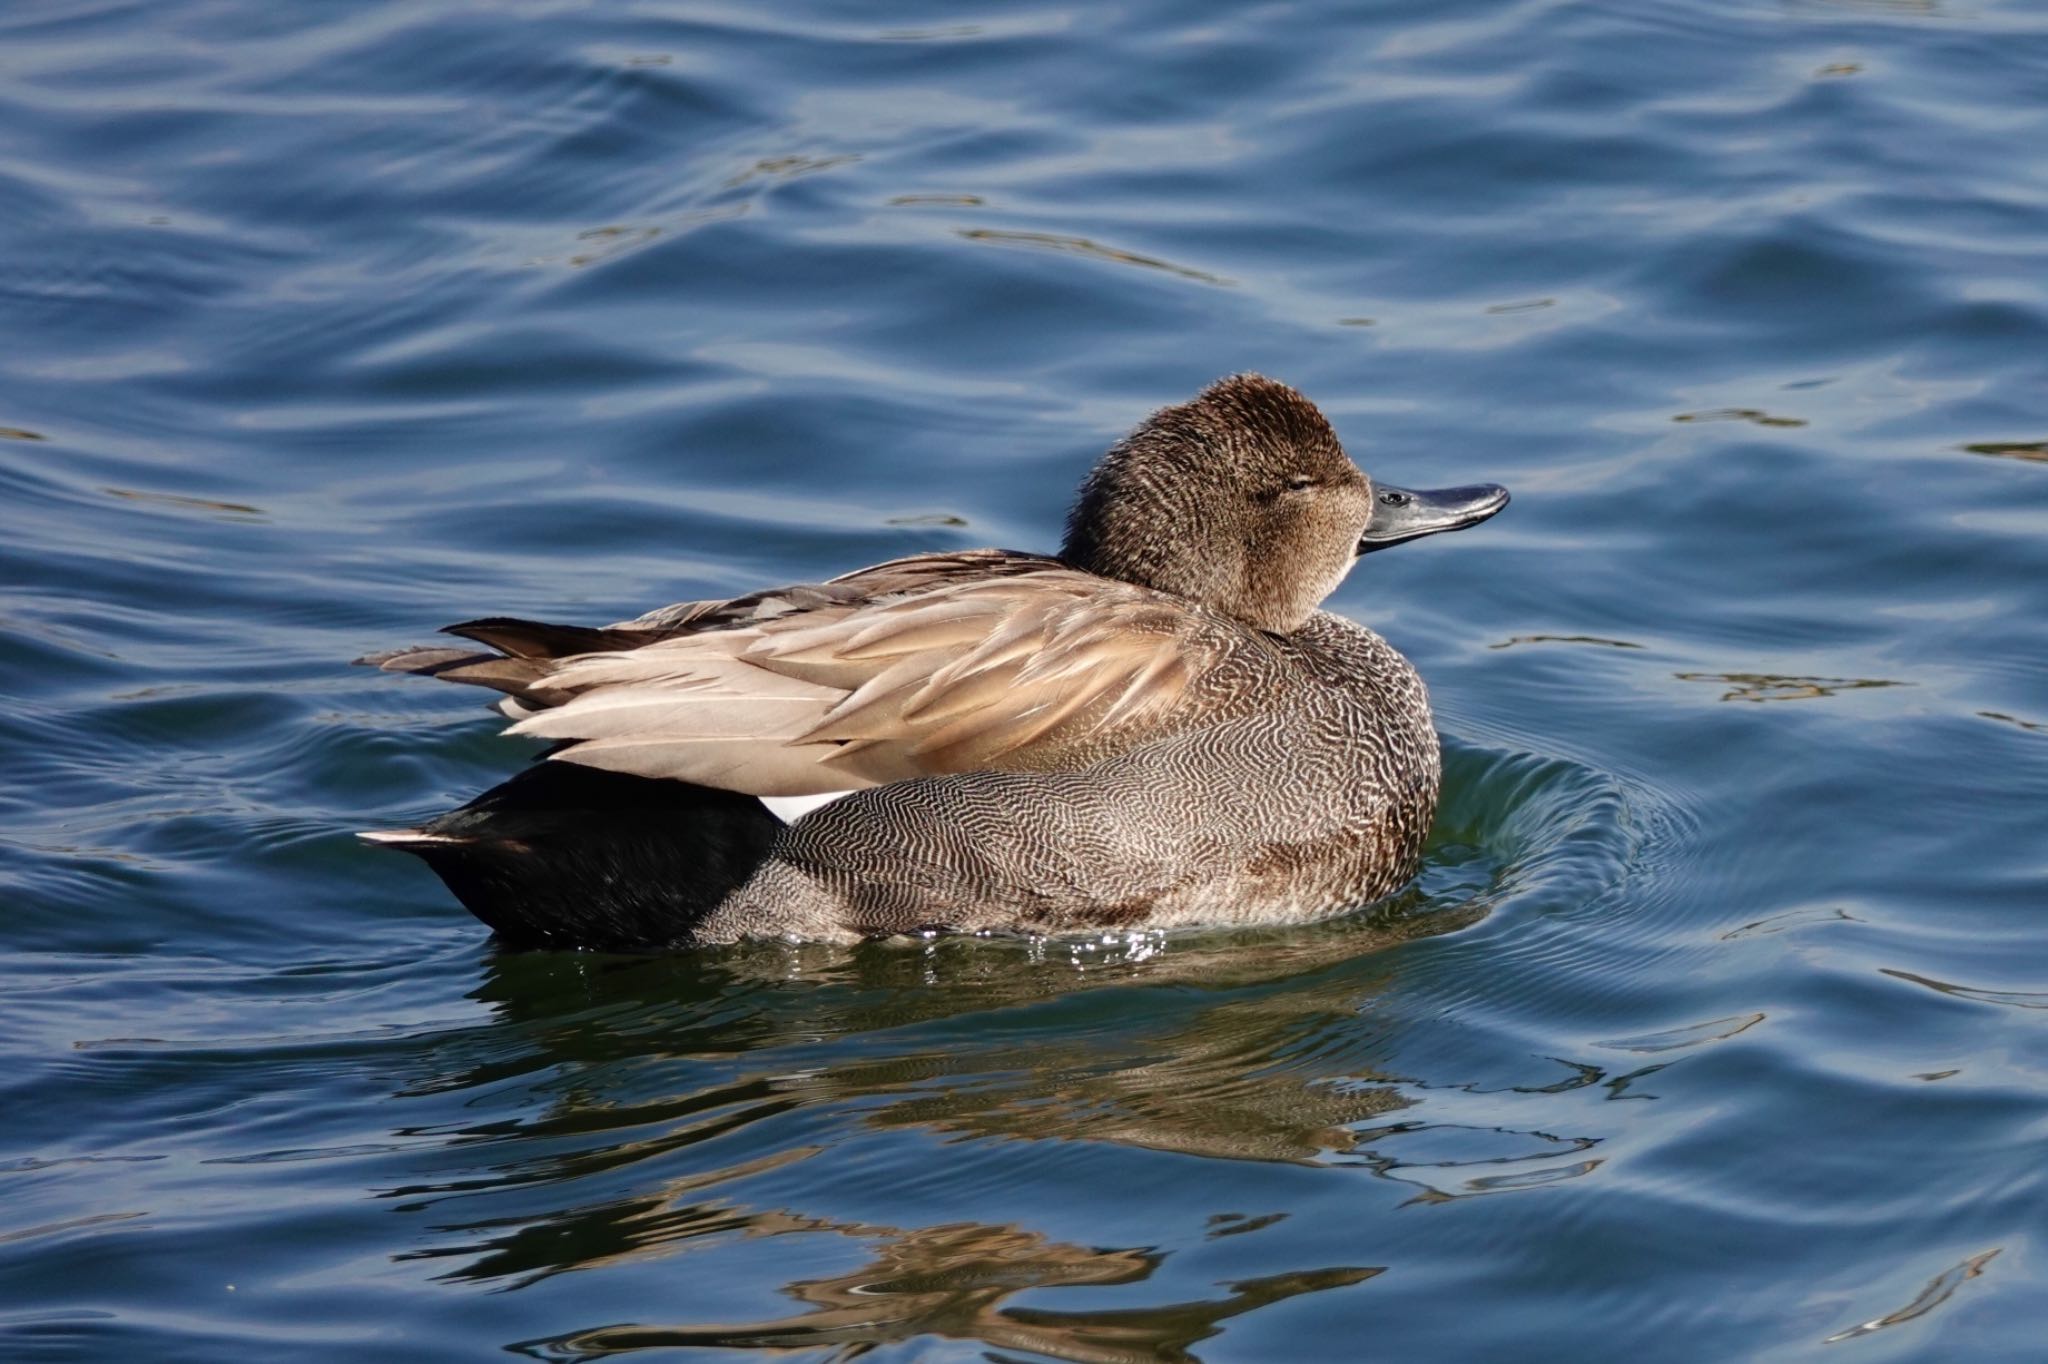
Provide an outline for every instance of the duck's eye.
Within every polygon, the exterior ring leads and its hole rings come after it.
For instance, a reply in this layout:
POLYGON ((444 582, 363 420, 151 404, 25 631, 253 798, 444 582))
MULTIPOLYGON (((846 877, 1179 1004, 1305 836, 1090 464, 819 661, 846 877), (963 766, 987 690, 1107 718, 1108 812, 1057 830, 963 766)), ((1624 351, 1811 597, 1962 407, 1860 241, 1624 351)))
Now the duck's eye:
POLYGON ((1380 494, 1378 499, 1381 504, 1390 507, 1399 507, 1406 506, 1411 500, 1410 495, 1404 492, 1396 491, 1388 491, 1380 494))
POLYGON ((1285 486, 1290 491, 1301 491, 1316 486, 1317 481, 1314 477, 1306 475, 1296 475, 1287 479, 1285 486))

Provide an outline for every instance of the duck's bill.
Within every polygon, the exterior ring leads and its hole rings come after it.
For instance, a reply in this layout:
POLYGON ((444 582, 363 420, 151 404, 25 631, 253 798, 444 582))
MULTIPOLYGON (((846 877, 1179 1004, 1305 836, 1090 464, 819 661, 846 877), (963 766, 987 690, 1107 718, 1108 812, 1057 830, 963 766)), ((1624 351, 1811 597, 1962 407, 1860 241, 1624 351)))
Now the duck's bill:
POLYGON ((1362 535, 1357 549, 1360 555, 1440 532, 1460 530, 1485 521, 1509 504, 1509 492, 1499 485, 1485 484, 1421 491, 1375 485, 1373 515, 1362 535))

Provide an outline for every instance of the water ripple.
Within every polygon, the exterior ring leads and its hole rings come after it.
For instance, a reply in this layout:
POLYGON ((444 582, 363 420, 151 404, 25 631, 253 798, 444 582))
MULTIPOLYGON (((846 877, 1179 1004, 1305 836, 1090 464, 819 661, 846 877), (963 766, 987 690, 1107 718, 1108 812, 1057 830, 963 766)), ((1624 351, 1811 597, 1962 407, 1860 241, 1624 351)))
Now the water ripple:
POLYGON ((751 7, 134 5, 0 6, 0 692, 4 1236, 0 1354, 145 1358, 352 1358, 373 1322, 423 1356, 576 1358, 683 1348, 1078 1358, 1478 1357, 1804 1358, 1821 1347, 1919 1357, 2031 1358, 2040 1272, 2023 1253, 2043 1197, 2039 810, 2048 807, 2048 483, 2042 482, 2048 197, 2036 52, 2048 20, 2020 0, 1841 0, 1634 7, 1539 1, 1318 11, 1310 23, 1231 6, 751 7), (1448 738, 1443 812, 1415 887, 1331 922, 1282 930, 747 948, 663 958, 499 953, 420 868, 359 853, 353 828, 448 806, 524 759, 468 700, 344 666, 479 610, 593 621, 933 548, 1054 546, 1073 481, 1146 408, 1248 367, 1313 393, 1374 475, 1424 487, 1498 479, 1517 503, 1484 531, 1372 557, 1333 598, 1417 660, 1448 738))

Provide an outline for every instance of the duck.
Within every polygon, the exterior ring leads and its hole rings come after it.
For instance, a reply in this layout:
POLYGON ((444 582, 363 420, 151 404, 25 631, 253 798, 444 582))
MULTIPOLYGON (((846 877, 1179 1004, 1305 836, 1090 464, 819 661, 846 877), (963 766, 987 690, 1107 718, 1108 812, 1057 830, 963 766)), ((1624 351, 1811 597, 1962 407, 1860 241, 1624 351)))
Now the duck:
POLYGON ((1419 492, 1376 482, 1354 463, 1320 409, 1288 384, 1246 372, 1155 412, 1101 456, 1079 487, 1057 555, 985 548, 911 555, 823 581, 667 606, 603 628, 493 616, 446 627, 464 645, 395 649, 357 662, 496 691, 511 733, 550 745, 525 771, 423 826, 361 833, 360 838, 419 857, 505 947, 639 952, 764 940, 838 942, 942 932, 1051 935, 1304 922, 1379 901, 1415 877, 1438 800, 1443 761, 1426 689, 1414 666, 1376 632, 1320 606, 1364 556, 1491 518, 1510 498, 1494 483, 1419 492))

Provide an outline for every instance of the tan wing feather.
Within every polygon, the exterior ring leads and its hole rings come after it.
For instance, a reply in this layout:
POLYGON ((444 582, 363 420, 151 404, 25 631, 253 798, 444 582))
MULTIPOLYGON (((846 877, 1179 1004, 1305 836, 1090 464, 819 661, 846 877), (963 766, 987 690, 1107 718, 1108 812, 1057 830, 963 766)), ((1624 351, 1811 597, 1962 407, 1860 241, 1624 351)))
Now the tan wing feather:
POLYGON ((1073 753, 1099 754, 1158 730, 1196 676, 1232 646, 1239 629, 1145 589, 1095 578, 1047 560, 982 551, 898 561, 821 585, 782 589, 728 602, 687 603, 642 617, 633 628, 672 632, 638 647, 477 670, 512 694, 513 733, 567 742, 554 758, 763 795, 815 794, 921 776, 986 769, 1057 767, 1073 753))

